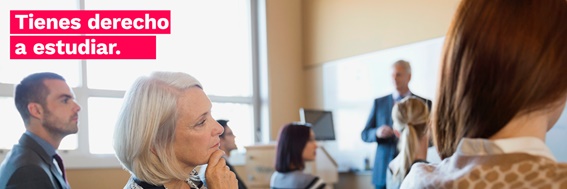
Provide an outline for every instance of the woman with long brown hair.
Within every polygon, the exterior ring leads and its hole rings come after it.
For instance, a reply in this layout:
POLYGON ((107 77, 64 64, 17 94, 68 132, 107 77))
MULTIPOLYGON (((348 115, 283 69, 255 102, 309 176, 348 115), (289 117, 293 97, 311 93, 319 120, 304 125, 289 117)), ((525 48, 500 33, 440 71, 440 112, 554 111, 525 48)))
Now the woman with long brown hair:
POLYGON ((414 165, 403 183, 401 188, 567 188, 567 164, 557 162, 553 155, 545 144, 545 135, 557 121, 566 104, 567 94, 567 0, 462 0, 446 39, 438 92, 432 112, 432 128, 435 143, 443 161, 436 165, 418 164, 414 165))

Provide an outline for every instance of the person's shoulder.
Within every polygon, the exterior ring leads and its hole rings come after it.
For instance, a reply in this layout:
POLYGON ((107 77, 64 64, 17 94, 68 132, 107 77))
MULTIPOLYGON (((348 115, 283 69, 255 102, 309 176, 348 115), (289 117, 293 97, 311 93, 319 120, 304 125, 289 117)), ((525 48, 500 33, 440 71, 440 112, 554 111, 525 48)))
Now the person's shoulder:
POLYGON ((516 181, 512 183, 505 183, 511 185, 511 188, 518 188, 518 186, 539 186, 546 185, 557 186, 562 185, 558 188, 565 188, 567 185, 567 163, 559 163, 553 160, 544 157, 528 155, 529 154, 509 154, 506 156, 502 156, 513 162, 511 163, 503 163, 500 159, 500 164, 496 165, 491 164, 474 168, 469 175, 475 172, 478 173, 484 173, 497 172, 502 175, 514 175, 518 178, 525 178, 525 179, 516 181), (515 162, 513 156, 518 156, 515 162))
POLYGON ((308 189, 323 189, 326 185, 324 181, 324 180, 319 177, 314 176, 311 180, 311 182, 305 187, 308 189))
POLYGON ((30 149, 24 148, 14 148, 6 157, 2 166, 4 169, 4 166, 10 167, 15 170, 21 167, 40 167, 45 164, 45 163, 39 155, 39 154, 30 149))
POLYGON ((410 168, 409 172, 400 184, 400 188, 428 188, 425 186, 432 186, 431 183, 441 184, 443 182, 434 182, 440 180, 438 179, 443 177, 437 174, 435 170, 441 166, 437 163, 415 162, 410 168))
POLYGON ((26 165, 16 168, 13 175, 16 176, 26 176, 26 177, 30 175, 43 176, 48 176, 46 170, 42 166, 35 164, 26 164, 26 165))
POLYGON ((412 93, 412 97, 413 96, 419 99, 429 103, 430 102, 432 101, 430 100, 425 98, 418 95, 412 93))
POLYGON ((557 165, 559 169, 567 169, 567 163, 558 163, 557 165))
POLYGON ((375 101, 376 102, 381 102, 386 101, 390 99, 392 99, 393 101, 392 94, 389 94, 381 97, 376 98, 375 101))
POLYGON ((293 172, 299 176, 311 179, 314 179, 318 177, 311 174, 303 172, 299 172, 300 171, 296 172, 293 172))
POLYGON ((325 181, 321 178, 317 176, 311 174, 298 171, 294 172, 291 173, 295 174, 293 176, 297 178, 301 178, 302 182, 307 183, 306 187, 304 188, 311 189, 319 189, 324 187, 325 185, 325 181))
POLYGON ((413 172, 417 174, 418 175, 429 173, 433 172, 439 165, 437 163, 433 163, 416 161, 416 162, 413 163, 410 168, 410 173, 413 172))
POLYGON ((275 171, 272 176, 272 177, 279 178, 290 178, 294 177, 297 178, 301 178, 312 179, 316 177, 310 174, 306 173, 305 173, 301 171, 294 171, 282 173, 282 172, 275 171))
POLYGON ((280 177, 283 176, 282 173, 281 173, 277 171, 273 172, 270 178, 270 185, 273 186, 277 183, 278 180, 282 180, 281 179, 280 177))
POLYGON ((8 171, 2 170, 1 176, 4 177, 5 181, 7 185, 16 186, 34 186, 51 185, 51 180, 48 172, 42 167, 37 165, 30 164, 14 168, 8 171))
POLYGON ((565 187, 566 184, 567 186, 567 163, 560 163, 556 169, 554 169, 555 171, 554 183, 563 183, 565 187))
POLYGON ((21 153, 14 154, 14 156, 13 160, 18 163, 22 165, 29 165, 31 164, 36 165, 40 165, 45 164, 44 160, 42 158, 38 153, 33 150, 29 149, 22 149, 24 150, 20 151, 21 153))
POLYGON ((276 177, 284 175, 286 173, 281 173, 277 171, 275 171, 272 173, 272 177, 276 177))
POLYGON ((125 188, 131 189, 129 188, 138 189, 164 189, 166 188, 162 185, 154 185, 138 179, 134 177, 130 177, 130 178, 128 181, 128 182, 124 188, 127 189, 125 188))
POLYGON ((318 177, 312 175, 301 171, 294 171, 290 172, 282 173, 275 171, 271 178, 271 188, 313 188, 310 186, 315 186, 314 188, 318 188, 320 186, 320 182, 324 184, 324 181, 318 177))
POLYGON ((552 181, 554 183, 562 183, 567 184, 567 163, 546 162, 548 163, 539 164, 541 165, 537 168, 534 168, 538 173, 541 176, 552 181))

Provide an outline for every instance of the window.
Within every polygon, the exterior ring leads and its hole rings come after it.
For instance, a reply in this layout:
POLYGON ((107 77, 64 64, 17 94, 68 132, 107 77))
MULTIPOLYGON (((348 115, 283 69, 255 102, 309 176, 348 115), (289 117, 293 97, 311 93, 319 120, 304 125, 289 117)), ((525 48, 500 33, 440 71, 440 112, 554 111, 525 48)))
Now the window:
POLYGON ((21 135, 25 130, 22 119, 21 119, 19 114, 14 104, 14 99, 11 97, 0 97, 0 114, 3 115, 3 132, 0 133, 0 138, 2 141, 0 144, 0 149, 10 149, 13 144, 17 143, 21 135))
MULTIPOLYGON (((252 26, 253 17, 250 0, 180 1, 157 2, 148 0, 127 0, 121 1, 99 0, 60 0, 56 3, 34 0, 33 2, 7 1, 0 2, 0 15, 8 15, 9 10, 47 10, 78 9, 83 6, 85 10, 171 10, 171 35, 157 35, 157 60, 151 60, 15 60, 9 60, 9 45, 0 45, 0 59, 9 61, 0 62, 0 114, 8 116, 8 122, 2 125, 10 128, 0 134, 0 149, 10 149, 17 141, 25 129, 13 102, 14 85, 31 73, 48 71, 61 74, 72 88, 82 109, 79 115, 79 133, 65 138, 60 148, 64 152, 63 156, 80 157, 67 161, 70 167, 91 167, 118 166, 113 154, 112 139, 115 124, 125 91, 138 76, 155 71, 178 71, 190 74, 199 80, 213 103, 213 116, 217 119, 227 119, 236 136, 237 145, 243 150, 243 146, 252 144, 259 139, 255 138, 258 116, 256 112, 258 94, 254 92, 255 81, 254 60, 252 26), (85 165, 84 161, 93 161, 89 165, 85 165)), ((0 36, 9 41, 9 30, 0 30, 0 36)), ((0 25, 8 25, 8 19, 1 19, 0 25)))
POLYGON ((232 130, 237 139, 235 139, 238 149, 243 150, 245 145, 249 145, 254 143, 254 131, 252 126, 253 124, 253 107, 251 104, 237 103, 217 103, 213 102, 212 114, 214 118, 219 119, 225 119, 229 120, 228 125, 232 130))
MULTIPOLYGON (((8 43, 3 43, 0 46, 0 81, 0 111, 2 123, 2 131, 0 134, 0 150, 5 149, 11 149, 14 144, 17 143, 21 135, 25 130, 24 124, 14 104, 13 94, 14 86, 24 77, 32 73, 39 72, 55 72, 65 77, 69 85, 74 88, 80 85, 80 60, 9 60, 10 48, 8 43)), ((0 15, 3 15, 0 21, 0 25, 5 26, 9 26, 9 20, 6 16, 10 10, 74 10, 78 9, 79 5, 77 0, 64 0, 46 1, 38 0, 20 1, 10 0, 8 1, 0 1, 0 15)), ((75 150, 78 146, 78 140, 76 135, 70 135, 63 140, 60 146, 60 150, 75 150)), ((8 28, 3 28, 0 32, 0 41, 10 41, 10 34, 8 28)))
POLYGON ((89 113, 88 116, 89 119, 88 124, 91 127, 88 127, 89 139, 89 149, 90 153, 95 154, 110 154, 114 153, 112 145, 112 133, 113 133, 115 124, 118 118, 118 114, 123 100, 120 98, 110 98, 94 97, 90 97, 88 100, 89 113))

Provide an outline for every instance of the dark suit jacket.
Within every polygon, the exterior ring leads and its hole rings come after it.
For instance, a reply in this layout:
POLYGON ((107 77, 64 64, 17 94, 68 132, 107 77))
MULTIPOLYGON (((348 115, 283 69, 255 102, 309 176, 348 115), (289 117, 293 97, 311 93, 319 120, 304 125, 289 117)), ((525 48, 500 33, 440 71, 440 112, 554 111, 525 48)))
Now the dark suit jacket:
MULTIPOLYGON (((376 185, 386 185, 386 175, 389 162, 397 155, 397 138, 394 136, 384 139, 378 139, 376 136, 376 132, 377 128, 383 125, 387 125, 392 126, 393 123, 392 118, 392 109, 395 103, 392 94, 379 98, 375 99, 372 110, 366 125, 361 134, 362 140, 366 142, 378 142, 374 163, 372 179, 372 183, 376 185)), ((431 101, 421 97, 417 96, 412 93, 411 95, 420 99, 427 103, 428 107, 431 108, 431 101)))
POLYGON ((0 167, 0 189, 51 189, 66 189, 70 188, 65 180, 59 172, 57 165, 53 163, 53 157, 50 157, 39 144, 26 134, 23 134, 19 141, 19 144, 16 144, 8 154, 4 160, 0 167))
MULTIPOLYGON (((235 175, 238 182, 238 188, 241 189, 247 189, 247 188, 243 181, 239 176, 232 165, 229 163, 227 159, 224 160, 226 160, 226 164, 229 168, 235 175)), ((204 165, 204 166, 200 168, 199 175, 200 179, 205 183, 206 186, 207 181, 205 176, 206 170, 208 166, 206 165, 204 165)))
POLYGON ((246 185, 242 182, 242 180, 238 175, 236 171, 235 171, 233 166, 230 164, 228 163, 230 162, 226 161, 226 165, 229 167, 230 171, 231 171, 235 174, 236 178, 238 181, 238 188, 241 189, 247 189, 246 185))

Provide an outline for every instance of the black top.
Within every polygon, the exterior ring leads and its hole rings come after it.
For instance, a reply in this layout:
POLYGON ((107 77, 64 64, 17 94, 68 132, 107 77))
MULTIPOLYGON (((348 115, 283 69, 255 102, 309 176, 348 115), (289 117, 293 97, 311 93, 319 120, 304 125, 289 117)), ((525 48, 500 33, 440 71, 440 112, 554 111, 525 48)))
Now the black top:
POLYGON ((165 187, 163 186, 158 186, 147 183, 136 178, 133 178, 134 182, 139 186, 145 189, 165 189, 165 187))
MULTIPOLYGON (((161 185, 154 185, 141 180, 133 176, 132 176, 130 181, 125 188, 137 188, 142 187, 140 188, 147 189, 166 189, 165 186, 161 185), (135 185, 139 186, 139 187, 133 186, 131 185, 135 185)), ((203 182, 199 179, 198 174, 194 169, 191 173, 191 175, 187 181, 186 181, 189 185, 191 189, 198 189, 205 188, 203 182)))
POLYGON ((273 189, 323 189, 326 185, 324 181, 318 177, 310 174, 305 173, 301 170, 297 170, 289 172, 283 173, 276 171, 273 174, 270 180, 270 188, 273 189))
POLYGON ((231 172, 232 171, 235 174, 236 178, 238 181, 238 188, 241 189, 247 189, 246 185, 242 182, 242 180, 234 169, 232 165, 227 161, 226 160, 226 164, 229 168, 231 172))

